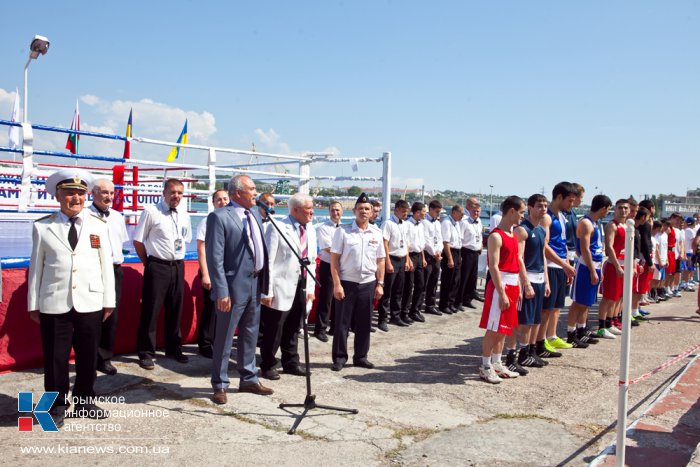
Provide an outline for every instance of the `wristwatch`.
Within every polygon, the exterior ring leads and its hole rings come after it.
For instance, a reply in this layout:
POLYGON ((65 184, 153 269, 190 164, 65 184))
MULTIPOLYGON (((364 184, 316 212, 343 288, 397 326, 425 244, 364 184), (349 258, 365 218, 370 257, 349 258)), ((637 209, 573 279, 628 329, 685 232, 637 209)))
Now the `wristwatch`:
POLYGON ((383 287, 384 287, 384 281, 377 281, 377 285, 379 285, 383 287))

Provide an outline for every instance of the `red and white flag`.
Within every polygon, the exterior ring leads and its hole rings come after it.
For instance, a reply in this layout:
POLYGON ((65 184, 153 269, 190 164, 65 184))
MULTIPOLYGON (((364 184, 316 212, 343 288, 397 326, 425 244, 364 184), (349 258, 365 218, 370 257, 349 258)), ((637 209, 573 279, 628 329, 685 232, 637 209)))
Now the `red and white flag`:
MULTIPOLYGON (((66 148, 73 154, 78 154, 80 135, 76 134, 69 134, 69 136, 66 144, 66 148)), ((73 130, 80 131, 80 122, 78 101, 76 99, 76 106, 72 123, 70 129, 73 130)))

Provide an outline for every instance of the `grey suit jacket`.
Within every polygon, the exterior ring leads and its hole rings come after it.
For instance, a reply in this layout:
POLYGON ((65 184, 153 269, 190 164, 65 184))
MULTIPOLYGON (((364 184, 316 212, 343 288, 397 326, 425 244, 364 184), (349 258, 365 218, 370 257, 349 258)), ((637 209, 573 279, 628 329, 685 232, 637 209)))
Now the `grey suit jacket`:
MULTIPOLYGON (((242 223, 232 206, 225 206, 210 213, 207 218, 207 228, 205 241, 207 262, 211 283, 211 297, 214 301, 220 298, 231 297, 232 303, 236 303, 236 291, 250 290, 251 280, 259 281, 258 294, 268 292, 269 275, 267 250, 263 240, 264 250, 264 265, 261 276, 253 277, 254 269, 254 256, 242 223)), ((260 216, 254 207, 251 212, 259 227, 259 232, 263 231, 260 216)))

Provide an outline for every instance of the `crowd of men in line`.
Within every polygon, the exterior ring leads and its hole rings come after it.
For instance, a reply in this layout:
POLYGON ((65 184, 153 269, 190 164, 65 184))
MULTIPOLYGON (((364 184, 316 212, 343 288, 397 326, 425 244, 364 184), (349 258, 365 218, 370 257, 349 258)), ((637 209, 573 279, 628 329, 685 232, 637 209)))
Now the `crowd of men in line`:
MULTIPOLYGON (((289 216, 272 223, 269 218, 275 202, 270 192, 258 197, 254 181, 244 174, 232 177, 227 190, 218 190, 211 196, 215 209, 199 226, 196 236, 204 305, 199 322, 199 354, 212 359, 212 401, 225 405, 229 385, 228 366, 235 330, 239 391, 269 396, 274 391, 260 382, 259 377, 277 381, 282 373, 306 377, 298 352, 299 331, 319 292, 313 335, 324 343, 332 334, 331 369, 339 372, 349 361, 348 334, 354 332, 352 365, 369 369, 375 367, 368 359, 371 332, 425 322, 425 315, 449 315, 475 308, 473 301, 484 301, 480 327, 485 329, 480 377, 491 384, 529 373, 525 367, 543 367, 563 349, 585 347, 621 334, 621 305, 626 219, 635 220, 633 323, 638 325, 648 313, 639 306, 680 295, 680 290, 694 291, 693 271, 700 239, 698 218, 675 216, 654 222, 655 205, 649 200, 620 199, 614 205, 606 195, 595 195, 588 213, 579 219, 573 211, 583 200, 583 186, 563 181, 554 187, 551 200, 538 193, 525 201, 516 196, 507 197, 491 221, 492 229, 487 242, 488 277, 484 298, 477 293, 478 262, 483 248, 484 228, 478 198, 468 197, 465 209, 456 204, 441 218, 443 207, 436 199, 427 205, 399 200, 381 228, 375 224, 382 206, 362 193, 353 207, 353 222, 341 223, 343 210, 339 201, 329 204, 329 221, 313 226, 314 207, 312 197, 298 193, 288 199, 289 216), (559 313, 569 292, 574 302, 569 309, 566 341, 556 335, 559 313), (599 284, 602 290, 597 331, 588 327, 588 309, 597 301, 599 284), (601 233, 600 223, 613 207, 614 216, 601 233), (313 279, 317 256, 319 289, 313 279), (259 374, 255 356, 259 345, 261 358, 259 374), (374 328, 373 311, 377 300, 377 324, 374 328), (506 363, 500 361, 505 347, 506 363)), ((50 412, 60 426, 72 401, 75 407, 69 415, 102 418, 107 414, 94 403, 96 370, 112 376, 118 372, 111 362, 121 290, 122 245, 128 238, 122 214, 111 208, 115 188, 109 180, 97 180, 81 169, 61 169, 49 177, 45 188, 60 202, 60 210, 35 222, 29 274, 29 307, 31 318, 40 324, 45 372, 45 390, 60 393, 50 412), (68 357, 75 349, 76 381, 69 399, 68 357), (84 209, 86 195, 91 188, 94 204, 84 209)), ((143 210, 132 243, 144 267, 140 318, 137 337, 138 364, 145 370, 154 369, 158 315, 164 309, 165 355, 183 364, 190 360, 181 350, 180 323, 183 305, 185 244, 192 240, 191 218, 181 204, 185 187, 179 179, 167 179, 160 202, 143 210)))

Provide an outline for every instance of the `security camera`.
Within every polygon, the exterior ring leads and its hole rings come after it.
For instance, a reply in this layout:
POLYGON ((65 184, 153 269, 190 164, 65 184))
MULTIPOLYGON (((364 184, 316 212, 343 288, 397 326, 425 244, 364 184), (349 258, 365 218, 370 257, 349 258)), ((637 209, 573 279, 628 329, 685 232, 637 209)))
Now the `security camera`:
POLYGON ((32 59, 36 59, 39 55, 43 55, 47 53, 50 44, 48 39, 45 36, 35 35, 31 43, 30 48, 30 55, 32 59))

